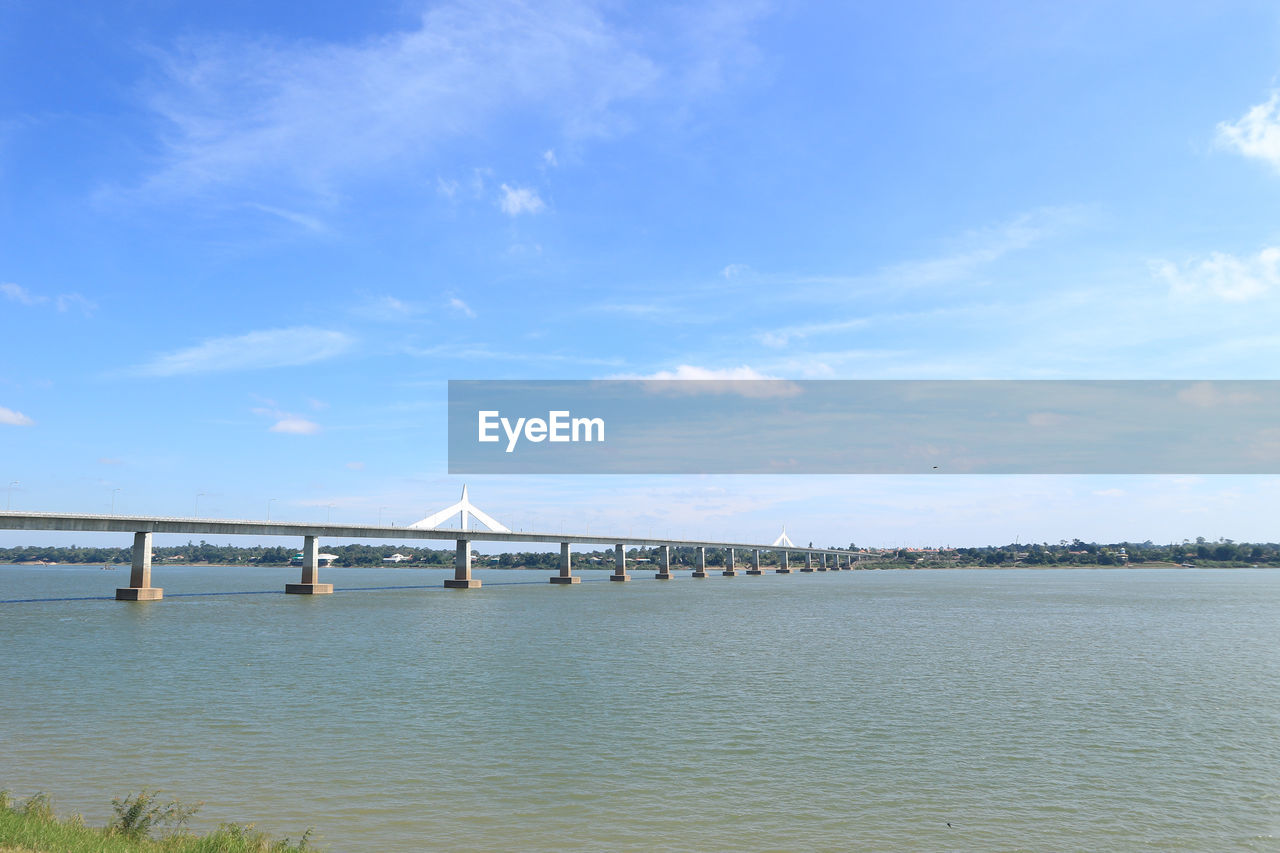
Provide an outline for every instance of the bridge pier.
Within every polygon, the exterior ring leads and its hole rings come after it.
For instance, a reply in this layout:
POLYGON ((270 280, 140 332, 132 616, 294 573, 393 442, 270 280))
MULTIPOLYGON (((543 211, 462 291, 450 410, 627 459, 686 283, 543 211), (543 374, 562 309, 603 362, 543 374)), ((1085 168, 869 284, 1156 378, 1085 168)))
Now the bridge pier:
POLYGON ((812 552, 805 551, 805 563, 804 568, 800 571, 810 573, 814 572, 813 557, 812 552))
POLYGON ((752 554, 752 567, 746 571, 746 575, 756 575, 758 576, 764 574, 761 568, 760 549, 753 549, 752 554))
POLYGON ((819 562, 815 569, 819 572, 824 572, 828 571, 827 566, 827 555, 825 551, 819 555, 819 562))
POLYGON ((471 574, 471 549, 469 540, 459 539, 456 543, 455 566, 455 577, 451 579, 445 579, 444 584, 445 588, 460 589, 471 589, 481 587, 482 583, 479 579, 472 579, 471 574))
POLYGON ((626 582, 632 580, 626 571, 626 563, 625 548, 623 544, 617 544, 615 547, 615 571, 610 577, 610 581, 626 582))
POLYGON ((559 574, 551 577, 549 579, 552 584, 575 584, 581 582, 581 578, 571 574, 571 546, 569 542, 561 542, 561 553, 559 570, 559 574))
POLYGON ((151 587, 151 570, 152 532, 135 532, 132 553, 132 563, 129 587, 116 589, 116 600, 139 601, 159 600, 163 598, 163 588, 151 587))
POLYGON ((727 562, 725 570, 721 572, 722 576, 731 577, 736 576, 738 573, 735 567, 735 549, 731 547, 727 549, 727 562))
POLYGON ((660 561, 659 570, 655 575, 655 579, 662 580, 670 580, 674 578, 671 572, 671 557, 669 545, 662 545, 660 548, 660 561))
POLYGON ((696 566, 695 570, 692 574, 692 578, 699 578, 704 579, 708 577, 706 570, 706 550, 705 546, 698 546, 696 550, 696 566))
POLYGON ((774 571, 779 574, 790 574, 791 570, 789 567, 789 553, 785 550, 779 551, 780 559, 780 567, 774 571))
POLYGON ((286 583, 285 592, 291 594, 330 594, 334 591, 331 583, 318 583, 318 546, 317 537, 312 535, 304 536, 303 563, 300 583, 286 583))

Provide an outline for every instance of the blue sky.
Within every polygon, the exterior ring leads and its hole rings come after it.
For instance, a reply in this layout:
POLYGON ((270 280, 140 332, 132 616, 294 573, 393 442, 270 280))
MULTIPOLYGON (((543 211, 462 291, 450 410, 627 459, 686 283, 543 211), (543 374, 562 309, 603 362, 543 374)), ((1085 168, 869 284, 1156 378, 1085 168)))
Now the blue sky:
MULTIPOLYGON (((138 1, 112 7, 0 0, 0 477, 14 509, 187 515, 284 518, 411 522, 456 499, 462 481, 445 474, 445 382, 451 379, 610 377, 1272 379, 1280 359, 1280 12, 1268 3, 937 4, 520 2, 307 4, 304 13, 259 3, 138 1)), ((514 527, 625 529, 772 540, 783 522, 797 541, 920 544, 1209 537, 1275 540, 1276 477, 486 477, 469 478, 474 501, 514 527)))

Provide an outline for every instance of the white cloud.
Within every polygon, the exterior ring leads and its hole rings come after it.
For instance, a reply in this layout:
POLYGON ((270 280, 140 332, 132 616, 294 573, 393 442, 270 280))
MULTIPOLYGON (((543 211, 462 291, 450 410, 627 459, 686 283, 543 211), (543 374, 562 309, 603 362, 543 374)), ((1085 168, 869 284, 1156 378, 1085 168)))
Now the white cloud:
POLYGON ((437 177, 436 189, 438 194, 452 200, 457 194, 459 187, 459 182, 456 180, 447 180, 441 177, 437 177))
POLYGON ((425 306, 415 303, 410 303, 390 295, 385 295, 379 297, 367 299, 364 303, 351 309, 353 314, 371 320, 382 322, 391 322, 408 320, 426 311, 425 306))
POLYGON ((866 318, 855 318, 847 320, 799 325, 759 333, 758 337, 763 345, 773 348, 783 348, 789 345, 793 339, 806 338, 812 335, 845 332, 856 329, 866 328, 869 322, 866 318))
POLYGON ((603 303, 584 307, 584 310, 594 312, 646 316, 661 313, 668 310, 652 303, 603 303))
POLYGON ((359 471, 365 469, 365 463, 360 461, 353 461, 345 463, 345 467, 351 470, 359 471))
POLYGON ((680 365, 674 370, 665 370, 645 375, 619 375, 608 378, 645 380, 648 392, 677 395, 729 393, 751 398, 790 397, 800 393, 800 388, 796 384, 763 374, 747 365, 731 368, 708 368, 689 365, 680 365))
POLYGON ((23 426, 29 426, 34 424, 33 420, 24 414, 4 407, 0 407, 0 425, 23 426))
POLYGON ((61 312, 66 312, 74 308, 79 309, 85 316, 89 316, 97 306, 92 302, 79 294, 73 293, 69 294, 61 294, 56 298, 55 302, 57 310, 61 312))
POLYGON ((456 297, 450 297, 448 303, 451 308, 469 318, 475 318, 477 313, 465 302, 461 299, 456 297))
POLYGON ((468 360, 490 360, 511 361, 520 363, 541 362, 564 363, 598 366, 617 366, 624 363, 623 359, 615 357, 605 358, 571 355, 543 352, 535 350, 511 351, 494 350, 483 344, 471 344, 463 342, 456 342, 426 347, 404 346, 401 351, 413 357, 436 359, 442 358, 468 360))
POLYGON ((2 293, 9 299, 24 305, 32 306, 47 301, 47 297, 39 296, 32 294, 24 288, 19 285, 12 283, 0 283, 0 293, 2 293))
POLYGON ((746 365, 732 368, 707 368, 688 365, 679 365, 674 371, 665 370, 642 376, 622 377, 618 378, 633 378, 653 380, 765 380, 778 378, 763 374, 746 365))
POLYGON ((320 431, 320 427, 317 423, 301 417, 293 416, 289 416, 279 419, 268 431, 280 433, 304 435, 314 434, 320 431))
POLYGON ((918 286, 944 284, 973 276, 977 271, 1011 254, 1027 249, 1052 235, 1080 222, 1086 214, 1078 208, 1064 207, 1040 209, 1023 214, 1006 223, 969 232, 962 239, 963 247, 952 253, 929 259, 905 262, 882 270, 878 275, 892 284, 918 286))
POLYGON ((556 155, 553 149, 548 149, 543 153, 542 158, 545 165, 553 168, 559 165, 556 155))
POLYGON ((503 212, 513 217, 524 213, 535 214, 542 212, 545 208, 545 204, 534 189, 512 187, 504 183, 501 186, 502 197, 499 203, 503 212))
POLYGON ((1169 261, 1154 262, 1150 267, 1157 277, 1166 281, 1175 295, 1194 298, 1213 297, 1230 302, 1245 302, 1266 295, 1280 286, 1280 247, 1267 247, 1251 258, 1216 252, 1203 259, 1189 262, 1180 267, 1169 261))
POLYGON ((432 3, 414 27, 346 44, 223 37, 186 40, 161 54, 160 80, 149 93, 149 104, 167 124, 166 167, 149 183, 152 190, 187 194, 220 185, 249 184, 257 177, 300 186, 327 196, 338 182, 354 174, 426 157, 440 141, 483 132, 494 118, 523 110, 553 120, 570 136, 607 135, 622 125, 615 113, 618 104, 656 91, 665 74, 633 28, 614 24, 593 2, 531 3, 497 0, 488 3, 458 2, 432 3))
POLYGON ((158 356, 133 371, 136 375, 167 376, 303 365, 334 357, 350 349, 354 340, 342 332, 306 327, 256 331, 238 336, 209 339, 195 346, 158 356))
POLYGON ((330 229, 323 221, 313 216, 273 206, 256 203, 250 203, 249 207, 283 220, 315 233, 328 233, 330 229))
POLYGON ((1280 92, 1274 92, 1266 102, 1252 107, 1237 122, 1222 122, 1217 127, 1217 138, 1219 143, 1247 157, 1259 159, 1280 171, 1280 92))
MULTIPOLYGON (((42 305, 50 302, 50 297, 33 293, 19 285, 12 283, 0 283, 0 293, 10 300, 28 306, 42 305)), ((78 308, 87 316, 96 308, 95 304, 78 293, 59 294, 53 301, 53 306, 60 312, 65 312, 73 308, 78 308)))
POLYGON ((1179 401, 1201 408, 1216 408, 1228 405, 1238 405, 1258 402, 1262 399, 1255 393, 1244 391, 1233 391, 1223 390, 1210 382, 1197 382, 1177 392, 1176 397, 1179 401))
POLYGON ((732 279, 751 271, 749 265, 737 263, 732 263, 725 266, 721 272, 721 276, 726 279, 732 279))

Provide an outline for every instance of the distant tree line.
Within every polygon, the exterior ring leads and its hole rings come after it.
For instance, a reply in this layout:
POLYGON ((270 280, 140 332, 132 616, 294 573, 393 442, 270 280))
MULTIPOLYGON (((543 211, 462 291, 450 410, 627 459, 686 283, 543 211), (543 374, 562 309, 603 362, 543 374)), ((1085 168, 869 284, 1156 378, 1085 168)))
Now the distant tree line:
POLYGON ((1157 544, 1150 541, 1103 544, 1076 539, 1057 543, 1025 544, 934 550, 901 549, 893 553, 894 560, 915 565, 951 564, 965 566, 1108 566, 1158 564, 1199 565, 1219 567, 1280 566, 1280 543, 1240 543, 1225 538, 1212 542, 1200 537, 1193 541, 1185 540, 1179 543, 1157 544))
MULTIPOLYGON (((1102 544, 1077 539, 1055 543, 1019 544, 965 548, 869 550, 860 552, 860 563, 920 568, 994 566, 1111 566, 1171 563, 1210 566, 1280 566, 1280 543, 1241 543, 1226 539, 1208 541, 1202 537, 1177 543, 1129 542, 1102 544)), ((155 562, 258 566, 287 566, 299 551, 279 546, 246 546, 216 545, 204 541, 152 548, 155 562)), ((323 546, 321 551, 338 556, 332 565, 344 567, 444 567, 453 565, 455 549, 359 544, 323 546), (397 563, 383 562, 395 553, 408 559, 397 563)), ((126 564, 132 561, 132 549, 72 546, 27 546, 0 548, 0 563, 40 562, 66 564, 126 564)), ((558 550, 542 552, 505 552, 491 557, 475 555, 477 567, 557 569, 560 557, 558 550)), ((614 549, 577 549, 572 554, 574 568, 613 568, 614 549)), ((672 547, 672 565, 688 569, 696 565, 696 547, 672 547)), ((627 554, 628 564, 659 561, 659 548, 629 548, 627 554)), ((707 549, 706 565, 720 568, 728 562, 725 549, 707 549)), ((778 565, 777 551, 761 551, 762 565, 778 565)), ((739 549, 736 556, 740 569, 751 560, 750 550, 739 549)), ((834 549, 857 550, 851 542, 848 546, 826 546, 834 549)))

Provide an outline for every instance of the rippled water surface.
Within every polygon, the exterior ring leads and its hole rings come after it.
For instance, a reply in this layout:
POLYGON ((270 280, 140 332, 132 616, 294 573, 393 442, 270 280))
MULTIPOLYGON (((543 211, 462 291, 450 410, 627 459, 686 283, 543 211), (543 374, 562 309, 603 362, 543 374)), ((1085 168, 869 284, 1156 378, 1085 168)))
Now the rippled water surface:
POLYGON ((483 590, 446 591, 439 571, 323 570, 339 592, 319 598, 278 594, 297 569, 156 568, 164 601, 60 600, 12 603, 13 599, 110 596, 128 569, 0 566, 0 633, 5 669, 0 698, 0 785, 20 795, 52 791, 58 810, 105 822, 110 798, 151 786, 183 801, 204 801, 203 824, 250 820, 279 837, 314 827, 328 850, 1277 850, 1280 840, 1280 570, 869 571, 658 582, 639 570, 631 584, 608 583, 602 572, 573 587, 553 586, 535 572, 480 572, 483 590))

